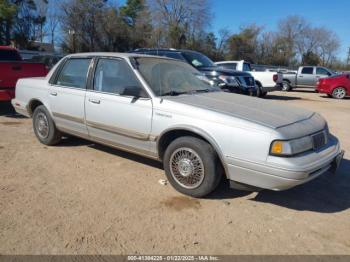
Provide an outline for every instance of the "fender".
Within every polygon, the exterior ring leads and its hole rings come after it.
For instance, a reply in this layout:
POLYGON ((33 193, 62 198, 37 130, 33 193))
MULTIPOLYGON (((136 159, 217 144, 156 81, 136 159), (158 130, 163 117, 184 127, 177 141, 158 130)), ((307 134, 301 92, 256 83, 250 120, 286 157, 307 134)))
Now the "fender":
POLYGON ((172 126, 162 131, 160 135, 156 137, 156 147, 159 154, 159 142, 161 138, 162 137, 167 133, 173 131, 186 131, 191 132, 201 137, 202 137, 209 142, 209 143, 214 149, 218 155, 225 172, 226 177, 228 173, 228 169, 225 161, 224 160, 224 156, 218 144, 215 139, 204 130, 200 128, 189 125, 175 125, 177 126, 172 126))

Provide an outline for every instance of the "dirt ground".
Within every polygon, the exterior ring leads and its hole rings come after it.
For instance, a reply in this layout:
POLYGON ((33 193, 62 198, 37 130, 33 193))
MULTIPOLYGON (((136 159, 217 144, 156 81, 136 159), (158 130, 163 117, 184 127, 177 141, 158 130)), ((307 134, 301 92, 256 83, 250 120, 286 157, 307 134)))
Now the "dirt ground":
POLYGON ((319 112, 328 120, 331 131, 340 139, 342 146, 347 152, 337 176, 327 174, 309 183, 284 192, 263 191, 258 193, 246 193, 229 189, 226 183, 222 183, 219 189, 205 199, 192 199, 179 194, 169 185, 161 185, 158 181, 165 178, 161 165, 147 159, 75 138, 69 138, 56 147, 47 147, 38 142, 32 130, 31 120, 14 114, 8 105, 2 104, 0 110, 0 254, 217 254, 350 254, 350 99, 339 101, 311 92, 302 90, 288 93, 276 92, 266 98, 284 104, 295 105, 319 112))

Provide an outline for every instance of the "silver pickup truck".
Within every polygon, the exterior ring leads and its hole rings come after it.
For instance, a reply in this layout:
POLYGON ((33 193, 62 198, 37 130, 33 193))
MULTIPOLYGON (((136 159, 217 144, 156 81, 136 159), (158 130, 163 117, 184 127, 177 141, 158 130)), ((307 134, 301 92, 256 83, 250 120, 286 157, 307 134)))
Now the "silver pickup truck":
POLYGON ((299 87, 316 88, 318 80, 321 78, 327 77, 335 75, 335 73, 331 70, 327 68, 323 67, 315 66, 301 66, 303 67, 299 67, 298 71, 295 73, 283 73, 283 85, 282 90, 285 91, 289 91, 295 88, 299 87))
POLYGON ((86 53, 67 56, 53 68, 45 78, 35 78, 19 79, 16 88, 16 98, 11 101, 17 112, 33 118, 33 126, 34 132, 40 142, 47 145, 57 145, 65 133, 162 161, 169 182, 180 192, 196 197, 205 196, 216 188, 223 174, 235 188, 260 188, 274 190, 283 190, 305 183, 338 166, 343 155, 337 138, 329 133, 327 123, 319 114, 302 109, 290 107, 269 101, 256 98, 223 92, 198 78, 199 72, 187 63, 173 59, 135 54, 107 53, 86 53))

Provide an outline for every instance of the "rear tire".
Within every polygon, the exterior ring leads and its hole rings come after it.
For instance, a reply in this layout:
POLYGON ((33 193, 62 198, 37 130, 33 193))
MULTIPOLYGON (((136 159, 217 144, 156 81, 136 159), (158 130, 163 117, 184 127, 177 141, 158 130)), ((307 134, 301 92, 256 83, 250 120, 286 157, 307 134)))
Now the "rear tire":
POLYGON ((263 98, 264 96, 265 98, 268 92, 264 91, 266 92, 262 92, 260 97, 262 97, 263 98))
POLYGON ((287 81, 283 81, 282 86, 282 91, 289 92, 287 91, 291 91, 292 88, 291 87, 290 83, 287 81))
POLYGON ((263 91, 262 85, 258 82, 256 82, 257 90, 257 97, 261 98, 265 96, 266 96, 267 92, 263 91))
POLYGON ((33 114, 33 126, 34 132, 39 141, 43 144, 51 146, 56 144, 60 142, 62 135, 62 134, 56 127, 48 111, 45 106, 41 105, 36 108, 33 114))
POLYGON ((336 99, 343 99, 346 95, 346 89, 342 87, 339 87, 335 88, 332 92, 332 97, 336 99))
POLYGON ((169 182, 176 190, 186 195, 194 197, 204 197, 213 191, 218 185, 222 177, 222 173, 220 173, 220 166, 218 163, 219 160, 215 151, 208 143, 199 138, 188 136, 175 139, 166 149, 163 159, 164 169, 169 182))

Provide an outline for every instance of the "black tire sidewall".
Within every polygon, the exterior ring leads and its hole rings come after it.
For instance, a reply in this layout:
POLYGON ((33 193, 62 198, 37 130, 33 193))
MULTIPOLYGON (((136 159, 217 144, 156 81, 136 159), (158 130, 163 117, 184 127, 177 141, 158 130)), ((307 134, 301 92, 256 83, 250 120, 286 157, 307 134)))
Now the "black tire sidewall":
POLYGON ((186 195, 194 197, 203 197, 207 195, 213 191, 218 185, 221 179, 221 175, 218 171, 217 164, 218 158, 216 153, 212 147, 208 143, 201 139, 194 137, 187 136, 175 139, 168 147, 165 152, 163 159, 164 169, 167 177, 171 185, 178 191, 186 195), (171 155, 175 150, 182 147, 186 147, 191 149, 197 153, 201 159, 203 163, 204 167, 204 178, 200 186, 194 189, 189 189, 185 188, 178 183, 173 177, 171 173, 169 163, 171 155))
POLYGON ((33 114, 33 129, 35 134, 37 138, 42 144, 49 145, 53 145, 58 143, 60 139, 60 133, 57 129, 48 111, 45 106, 41 105, 36 108, 33 114), (49 128, 49 135, 45 138, 40 137, 37 130, 36 123, 36 118, 39 113, 43 113, 46 117, 48 122, 49 128))

